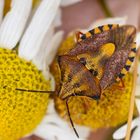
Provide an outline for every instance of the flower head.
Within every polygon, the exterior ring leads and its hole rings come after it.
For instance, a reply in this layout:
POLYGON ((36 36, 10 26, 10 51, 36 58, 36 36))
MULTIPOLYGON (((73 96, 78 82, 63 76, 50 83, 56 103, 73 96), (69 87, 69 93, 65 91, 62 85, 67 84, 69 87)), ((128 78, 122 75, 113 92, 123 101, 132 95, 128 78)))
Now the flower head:
POLYGON ((11 138, 12 139, 17 139, 31 132, 38 124, 41 120, 44 115, 47 108, 48 100, 48 94, 34 93, 28 93, 20 91, 16 91, 16 88, 35 89, 45 90, 49 90, 50 89, 50 85, 49 81, 45 81, 44 77, 43 76, 31 62, 28 62, 18 57, 18 56, 15 52, 6 49, 0 48, 0 87, 1 85, 0 92, 0 113, 0 138, 6 140, 11 138))
POLYGON ((51 85, 50 80, 44 80, 50 77, 45 77, 45 73, 49 71, 46 70, 46 65, 49 65, 51 60, 50 58, 48 63, 45 63, 46 56, 48 52, 47 50, 55 54, 63 35, 63 32, 58 32, 54 34, 54 19, 60 4, 60 0, 54 1, 56 0, 44 0, 39 2, 39 5, 36 5, 35 12, 34 9, 33 0, 7 0, 5 1, 1 0, 0 3, 1 8, 0 9, 0 47, 0 87, 1 85, 0 94, 0 120, 0 139, 7 140, 20 138, 32 132, 35 127, 39 124, 43 117, 46 113, 47 105, 48 105, 49 95, 47 94, 20 91, 16 90, 19 88, 22 89, 45 90, 51 90, 51 85), (49 40, 45 45, 44 40, 49 40), (53 41, 58 42, 54 45, 53 41), (53 49, 50 48, 53 47, 53 49))

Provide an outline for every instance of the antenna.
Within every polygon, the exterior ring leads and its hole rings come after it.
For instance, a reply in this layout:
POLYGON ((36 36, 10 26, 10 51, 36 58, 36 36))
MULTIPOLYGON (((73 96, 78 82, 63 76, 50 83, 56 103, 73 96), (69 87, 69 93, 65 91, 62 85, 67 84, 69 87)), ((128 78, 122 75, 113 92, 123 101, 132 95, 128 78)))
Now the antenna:
POLYGON ((17 88, 15 89, 19 91, 30 92, 34 92, 47 93, 55 93, 55 91, 49 91, 37 90, 33 90, 25 89, 17 88))
MULTIPOLYGON (((72 121, 69 109, 68 102, 68 98, 66 101, 66 106, 68 114, 70 121, 72 127, 77 137, 79 138, 78 132, 76 131, 73 121, 72 121)), ((26 89, 16 88, 16 90, 26 92, 34 92, 47 93, 55 93, 55 91, 50 91, 36 90, 32 90, 26 89)))
POLYGON ((66 105, 68 114, 70 121, 72 127, 77 137, 79 138, 79 135, 75 128, 73 121, 72 121, 69 109, 68 102, 68 98, 66 101, 66 105))

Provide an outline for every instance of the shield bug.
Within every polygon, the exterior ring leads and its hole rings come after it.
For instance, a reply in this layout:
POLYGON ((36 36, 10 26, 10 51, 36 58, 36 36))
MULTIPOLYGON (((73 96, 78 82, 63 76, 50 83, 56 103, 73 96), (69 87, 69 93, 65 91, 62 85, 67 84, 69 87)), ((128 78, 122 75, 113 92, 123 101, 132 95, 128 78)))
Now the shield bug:
POLYGON ((136 34, 136 30, 134 26, 128 25, 121 26, 114 24, 110 24, 108 25, 103 25, 91 30, 84 34, 80 32, 77 32, 76 35, 77 42, 70 50, 63 54, 56 56, 57 64, 59 73, 59 77, 60 81, 57 84, 56 91, 44 91, 20 89, 18 87, 16 90, 31 92, 54 93, 61 99, 66 101, 66 105, 69 118, 72 126, 78 138, 79 137, 72 120, 70 114, 68 103, 70 97, 75 96, 83 96, 91 98, 95 100, 99 100, 101 95, 105 89, 109 87, 113 84, 121 80, 123 85, 122 77, 128 72, 133 61, 136 53, 136 45, 134 39, 136 34))

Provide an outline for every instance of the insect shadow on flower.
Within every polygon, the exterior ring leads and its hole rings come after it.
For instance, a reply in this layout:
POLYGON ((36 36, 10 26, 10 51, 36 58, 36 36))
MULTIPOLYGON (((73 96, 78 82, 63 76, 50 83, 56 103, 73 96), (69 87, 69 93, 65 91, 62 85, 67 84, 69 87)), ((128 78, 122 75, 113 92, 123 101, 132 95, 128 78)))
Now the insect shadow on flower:
POLYGON ((136 51, 136 44, 134 41, 136 34, 136 30, 134 26, 128 25, 120 26, 116 24, 109 24, 107 25, 100 26, 87 32, 88 33, 77 32, 76 35, 77 42, 73 48, 67 53, 63 55, 56 56, 61 76, 61 82, 59 87, 57 91, 47 91, 33 90, 17 88, 15 89, 20 91, 29 92, 54 93, 61 99, 66 101, 66 105, 69 118, 74 131, 77 137, 79 136, 75 128, 70 114, 68 102, 71 96, 82 96, 91 98, 98 101, 106 89, 115 83, 121 83, 121 88, 124 88, 123 78, 127 72, 128 72, 135 57, 136 51))

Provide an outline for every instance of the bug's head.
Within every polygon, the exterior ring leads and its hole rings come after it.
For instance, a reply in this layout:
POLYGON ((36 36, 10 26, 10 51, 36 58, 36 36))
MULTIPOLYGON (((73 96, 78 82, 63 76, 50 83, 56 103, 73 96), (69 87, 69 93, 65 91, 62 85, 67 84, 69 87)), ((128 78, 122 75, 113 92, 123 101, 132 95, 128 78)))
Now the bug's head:
POLYGON ((65 99, 71 96, 86 96, 91 98, 96 99, 100 98, 100 90, 98 82, 98 79, 96 82, 96 78, 93 75, 84 65, 80 63, 77 57, 67 56, 69 55, 64 55, 59 57, 59 64, 61 72, 61 91, 60 89, 59 95, 61 99, 65 99))

